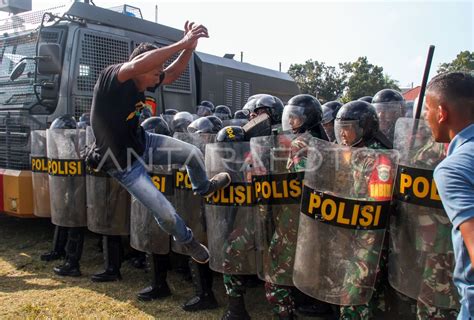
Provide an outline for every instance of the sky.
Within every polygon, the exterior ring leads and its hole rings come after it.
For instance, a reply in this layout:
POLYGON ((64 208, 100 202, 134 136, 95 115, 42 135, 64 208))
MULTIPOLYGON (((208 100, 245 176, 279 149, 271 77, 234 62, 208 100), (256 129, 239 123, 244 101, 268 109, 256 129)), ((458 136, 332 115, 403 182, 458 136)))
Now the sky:
MULTIPOLYGON (((126 3, 140 8, 145 19, 155 21, 155 6, 159 23, 181 29, 187 19, 205 25, 209 31, 210 38, 200 40, 197 50, 219 56, 229 53, 235 54, 235 59, 239 60, 243 51, 243 61, 278 71, 280 62, 282 71, 287 71, 290 65, 311 59, 335 66, 342 62, 354 61, 361 56, 367 56, 370 63, 382 66, 386 74, 398 81, 402 88, 420 84, 422 77, 429 45, 436 46, 430 77, 434 76, 439 63, 452 61, 461 50, 474 51, 474 1, 316 1, 275 1, 261 0, 251 1, 245 0, 237 2, 228 0, 213 1, 168 0, 164 1, 148 0, 92 0, 96 5, 107 8, 126 3)), ((49 1, 33 0, 33 9, 47 9, 49 1)), ((0 13, 0 18, 5 17, 7 13, 0 13)))

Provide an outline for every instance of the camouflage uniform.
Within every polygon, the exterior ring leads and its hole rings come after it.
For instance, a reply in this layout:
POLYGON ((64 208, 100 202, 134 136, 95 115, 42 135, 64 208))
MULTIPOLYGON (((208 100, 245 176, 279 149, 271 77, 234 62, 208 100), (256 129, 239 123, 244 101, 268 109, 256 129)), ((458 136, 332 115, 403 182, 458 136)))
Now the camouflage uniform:
MULTIPOLYGON (((383 311, 385 310, 384 297, 384 292, 388 282, 387 275, 388 245, 388 237, 384 236, 384 241, 381 256, 377 250, 372 250, 372 244, 374 240, 371 235, 366 234, 356 239, 350 239, 347 241, 357 241, 357 249, 356 256, 359 258, 357 263, 350 262, 349 265, 351 272, 346 272, 347 282, 352 283, 347 293, 347 300, 350 301, 350 296, 358 296, 361 292, 359 283, 367 276, 367 270, 374 268, 370 266, 378 264, 376 274, 375 291, 367 304, 363 305, 340 306, 340 320, 351 320, 372 319, 376 309, 383 311)), ((353 175, 355 181, 352 193, 357 197, 368 195, 369 181, 367 175, 362 173, 374 165, 372 161, 364 161, 362 167, 354 168, 353 175)), ((367 148, 374 149, 381 149, 383 148, 379 142, 375 141, 366 146, 367 148)), ((363 157, 363 153, 356 153, 356 157, 363 157)))
MULTIPOLYGON (((272 282, 266 281, 265 288, 267 301, 274 306, 272 310, 274 314, 282 318, 289 317, 295 313, 295 304, 293 292, 294 286, 280 285, 276 283, 292 283, 292 278, 297 239, 297 234, 299 222, 299 212, 294 212, 288 207, 283 205, 274 210, 275 220, 275 229, 269 245, 269 253, 270 259, 267 272, 268 276, 272 282)), ((289 172, 296 172, 303 171, 306 165, 307 155, 307 141, 300 136, 293 140, 290 145, 290 154, 287 162, 286 169, 289 172)))
MULTIPOLYGON (((451 233, 451 228, 448 217, 443 217, 432 214, 431 209, 420 207, 418 212, 419 230, 415 244, 417 251, 424 255, 423 278, 417 303, 417 319, 457 319, 458 310, 454 308, 439 308, 434 305, 439 304, 453 307, 457 305, 457 297, 453 296, 452 283, 452 275, 451 271, 454 267, 454 253, 451 248, 447 250, 446 245, 450 243, 451 233), (436 219, 442 219, 437 222, 436 219), (449 270, 448 274, 445 270, 449 270)), ((428 166, 433 167, 439 163, 445 156, 446 150, 444 145, 435 142, 431 137, 424 146, 414 152, 412 159, 412 165, 424 167, 428 166)))
MULTIPOLYGON (((227 295, 231 297, 239 297, 245 294, 246 290, 244 276, 238 274, 243 270, 242 263, 246 258, 247 252, 252 251, 255 246, 255 242, 254 235, 255 231, 254 226, 247 226, 244 228, 237 228, 232 231, 224 245, 225 249, 225 255, 223 265, 224 274, 223 275, 223 280, 227 295)), ((251 160, 250 154, 245 157, 245 163, 250 164, 251 160)), ((248 181, 251 181, 251 174, 250 173, 244 178, 248 181)), ((234 227, 232 224, 230 227, 234 227)))

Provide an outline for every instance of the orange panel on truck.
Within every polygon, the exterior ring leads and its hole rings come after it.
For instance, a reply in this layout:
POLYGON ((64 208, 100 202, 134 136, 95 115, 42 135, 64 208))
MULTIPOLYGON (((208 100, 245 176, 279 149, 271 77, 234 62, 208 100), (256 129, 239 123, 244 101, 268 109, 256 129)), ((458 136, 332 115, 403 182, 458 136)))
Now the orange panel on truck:
POLYGON ((34 217, 33 212, 33 203, 32 180, 31 171, 22 170, 24 171, 6 169, 3 173, 3 204, 4 206, 3 211, 8 214, 21 217, 34 217))
POLYGON ((5 169, 0 169, 0 212, 4 212, 4 200, 3 202, 4 196, 3 197, 4 192, 3 181, 3 176, 5 169))

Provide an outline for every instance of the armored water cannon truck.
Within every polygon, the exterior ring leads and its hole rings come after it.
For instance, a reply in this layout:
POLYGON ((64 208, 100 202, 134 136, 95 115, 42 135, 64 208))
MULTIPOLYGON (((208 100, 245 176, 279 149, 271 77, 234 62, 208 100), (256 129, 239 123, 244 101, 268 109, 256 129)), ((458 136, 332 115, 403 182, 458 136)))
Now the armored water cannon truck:
MULTIPOLYGON (((82 2, 75 2, 45 10, 21 12, 31 9, 31 0, 4 0, 0 6, 0 10, 9 9, 12 14, 0 22, 0 212, 22 217, 31 217, 33 213, 32 163, 30 159, 31 141, 31 131, 45 129, 57 117, 66 114, 73 114, 77 120, 81 114, 90 111, 94 85, 99 74, 106 66, 127 61, 130 54, 139 43, 150 42, 162 47, 181 39, 183 31, 142 19, 141 9, 128 5, 107 9, 82 2)), ((153 114, 160 114, 167 108, 193 112, 199 101, 208 100, 229 106, 234 112, 244 105, 248 97, 256 93, 268 93, 280 97, 284 102, 299 92, 296 83, 288 74, 196 51, 186 70, 176 82, 146 94, 155 102, 151 105, 153 114)))

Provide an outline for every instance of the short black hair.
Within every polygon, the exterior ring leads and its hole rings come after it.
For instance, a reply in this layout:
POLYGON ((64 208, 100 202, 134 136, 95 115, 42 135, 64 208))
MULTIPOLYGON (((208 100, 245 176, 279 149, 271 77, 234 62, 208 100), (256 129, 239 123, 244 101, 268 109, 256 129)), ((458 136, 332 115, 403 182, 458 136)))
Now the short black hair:
POLYGON ((129 58, 129 61, 133 60, 136 57, 148 51, 150 51, 158 48, 157 46, 151 43, 145 42, 147 43, 141 43, 134 49, 129 58))
POLYGON ((440 74, 434 77, 429 83, 427 87, 427 91, 434 93, 440 100, 453 106, 459 110, 470 111, 471 115, 474 115, 474 73, 456 71, 454 72, 449 72, 440 74))

